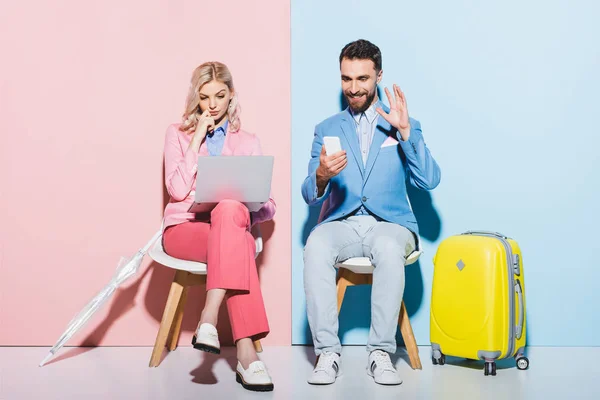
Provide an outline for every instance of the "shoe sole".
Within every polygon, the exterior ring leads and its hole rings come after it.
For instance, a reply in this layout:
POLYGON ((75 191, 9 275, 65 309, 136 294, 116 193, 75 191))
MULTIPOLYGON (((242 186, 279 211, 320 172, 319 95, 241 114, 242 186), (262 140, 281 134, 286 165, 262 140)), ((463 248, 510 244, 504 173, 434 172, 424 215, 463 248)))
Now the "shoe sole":
POLYGON ((196 335, 194 335, 192 339, 192 344, 195 349, 213 354, 220 354, 220 349, 203 343, 198 343, 196 340, 196 335))
POLYGON ((323 386, 330 385, 334 383, 335 383, 335 379, 333 382, 324 382, 326 383, 318 382, 308 382, 309 384, 319 386, 323 386))
POLYGON ((244 389, 257 392, 264 392, 273 391, 274 387, 273 383, 269 384, 249 384, 244 381, 243 378, 240 373, 236 371, 236 382, 240 383, 243 387, 244 389))
POLYGON ((397 386, 402 384, 403 383, 402 381, 397 383, 386 383, 378 382, 374 380, 374 382, 380 385, 387 386, 397 386))

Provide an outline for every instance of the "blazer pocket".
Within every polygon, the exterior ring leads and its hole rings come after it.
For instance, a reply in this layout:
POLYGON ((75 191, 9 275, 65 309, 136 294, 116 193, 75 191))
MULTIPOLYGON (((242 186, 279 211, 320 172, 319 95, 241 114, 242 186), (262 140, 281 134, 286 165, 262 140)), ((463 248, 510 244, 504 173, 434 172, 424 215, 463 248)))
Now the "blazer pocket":
POLYGON ((388 146, 382 147, 380 149, 380 154, 389 154, 393 152, 397 154, 399 154, 399 152, 398 145, 392 145, 388 146))

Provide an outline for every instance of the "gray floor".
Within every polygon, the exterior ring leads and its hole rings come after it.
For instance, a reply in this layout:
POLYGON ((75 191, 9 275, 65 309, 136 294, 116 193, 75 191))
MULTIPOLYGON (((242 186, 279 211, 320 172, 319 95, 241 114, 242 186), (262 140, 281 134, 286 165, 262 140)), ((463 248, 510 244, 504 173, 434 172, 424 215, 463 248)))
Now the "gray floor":
POLYGON ((363 346, 345 346, 342 356, 342 375, 334 385, 317 387, 305 383, 314 359, 310 347, 266 347, 261 357, 266 363, 275 383, 275 391, 270 393, 251 393, 240 387, 234 380, 235 353, 233 348, 226 348, 220 356, 209 355, 185 346, 167 355, 158 368, 148 368, 151 347, 64 348, 45 366, 39 369, 38 364, 47 353, 48 347, 0 347, 0 400, 40 399, 104 399, 311 399, 508 399, 512 400, 525 399, 600 399, 600 388, 598 384, 596 360, 600 358, 600 348, 566 348, 536 347, 528 349, 527 354, 531 361, 530 370, 518 371, 512 361, 498 363, 498 376, 484 377, 481 363, 448 358, 449 365, 434 367, 430 361, 430 348, 420 347, 423 370, 414 372, 408 364, 408 358, 402 349, 398 351, 396 364, 404 381, 402 385, 394 387, 377 386, 365 373, 366 353, 363 346))

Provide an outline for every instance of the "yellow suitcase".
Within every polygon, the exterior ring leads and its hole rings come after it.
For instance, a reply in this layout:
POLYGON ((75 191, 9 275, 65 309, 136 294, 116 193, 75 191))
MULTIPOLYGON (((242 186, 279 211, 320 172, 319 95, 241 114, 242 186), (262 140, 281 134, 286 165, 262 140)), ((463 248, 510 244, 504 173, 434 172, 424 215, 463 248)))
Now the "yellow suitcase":
POLYGON ((432 361, 434 365, 445 365, 445 355, 485 361, 484 370, 485 375, 496 375, 496 360, 514 357, 518 369, 528 369, 529 361, 524 355, 526 335, 526 313, 524 275, 521 251, 516 241, 496 232, 480 231, 469 231, 449 237, 441 242, 435 254, 430 316, 430 338, 432 349, 432 361))

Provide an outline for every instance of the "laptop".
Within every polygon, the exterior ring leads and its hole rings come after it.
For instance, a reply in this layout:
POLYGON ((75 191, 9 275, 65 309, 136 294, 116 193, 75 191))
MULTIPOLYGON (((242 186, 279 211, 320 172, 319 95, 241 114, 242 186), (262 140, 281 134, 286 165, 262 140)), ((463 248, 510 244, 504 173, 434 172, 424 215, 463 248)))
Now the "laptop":
POLYGON ((200 213, 211 211, 221 200, 229 199, 241 202, 251 211, 257 211, 269 200, 270 196, 274 157, 270 156, 199 156, 197 165, 196 188, 194 202, 187 212, 200 213))

